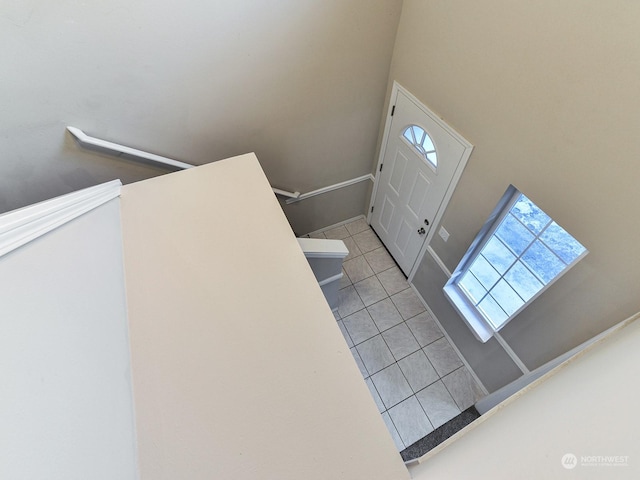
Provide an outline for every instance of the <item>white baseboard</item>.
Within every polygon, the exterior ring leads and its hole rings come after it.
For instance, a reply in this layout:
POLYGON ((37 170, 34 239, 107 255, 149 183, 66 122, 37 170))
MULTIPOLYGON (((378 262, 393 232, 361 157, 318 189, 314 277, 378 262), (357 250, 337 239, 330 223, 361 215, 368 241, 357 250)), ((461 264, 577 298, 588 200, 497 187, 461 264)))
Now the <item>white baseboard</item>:
POLYGON ((327 226, 322 228, 306 234, 304 235, 313 235, 321 233, 325 231, 333 229, 347 224, 351 223, 360 219, 366 218, 364 214, 358 216, 327 226))
MULTIPOLYGON (((499 334, 498 332, 493 335, 497 341, 510 358, 523 373, 524 374, 529 373, 529 370, 521 359, 517 355, 504 339, 499 334)), ((444 263, 433 249, 429 245, 426 250, 429 254, 438 265, 448 278, 446 279, 450 279, 452 274, 448 269, 444 263)))
POLYGON ((438 265, 445 274, 449 280, 451 278, 452 274, 449 270, 444 263, 432 248, 430 245, 427 247, 427 251, 438 265))
POLYGON ((493 336, 498 342, 512 360, 518 367, 522 372, 524 374, 531 372, 522 361, 498 332, 495 332, 493 336))

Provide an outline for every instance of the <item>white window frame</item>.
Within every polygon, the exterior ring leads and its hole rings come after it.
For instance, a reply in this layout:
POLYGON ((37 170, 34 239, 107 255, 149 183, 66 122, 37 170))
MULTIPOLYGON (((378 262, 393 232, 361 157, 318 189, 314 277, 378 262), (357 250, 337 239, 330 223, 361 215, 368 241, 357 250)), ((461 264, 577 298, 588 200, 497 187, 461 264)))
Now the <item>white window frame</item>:
POLYGON ((483 343, 487 341, 548 288, 567 272, 588 253, 586 249, 534 295, 497 328, 490 323, 458 284, 485 246, 491 239, 505 217, 510 211, 522 193, 515 186, 510 185, 474 240, 449 280, 443 288, 445 295, 471 330, 477 339, 483 343))
POLYGON ((433 140, 429 135, 426 129, 420 125, 416 124, 410 124, 403 128, 401 134, 401 139, 415 151, 417 155, 421 156, 432 170, 437 173, 438 163, 438 158, 436 149, 433 140), (420 142, 416 137, 414 127, 420 129, 422 132, 422 137, 420 142), (427 140, 433 148, 427 151, 424 145, 427 140), (407 138, 407 132, 410 132, 411 139, 407 138))

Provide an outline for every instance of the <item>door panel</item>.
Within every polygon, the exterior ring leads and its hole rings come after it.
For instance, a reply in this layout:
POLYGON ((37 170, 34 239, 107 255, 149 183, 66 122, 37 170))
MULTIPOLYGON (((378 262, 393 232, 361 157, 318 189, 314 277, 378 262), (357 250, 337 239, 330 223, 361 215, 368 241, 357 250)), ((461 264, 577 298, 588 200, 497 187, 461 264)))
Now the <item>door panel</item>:
POLYGON ((420 172, 416 178, 412 189, 407 207, 411 213, 413 213, 415 218, 419 218, 419 215, 424 205, 424 201, 428 192, 431 182, 420 172))
POLYGON ((393 191, 398 197, 400 196, 401 186, 404 176, 405 171, 408 161, 407 157, 397 150, 396 155, 393 161, 391 167, 392 170, 391 177, 388 184, 393 191))
POLYGON ((384 201, 382 210, 380 214, 380 226, 387 234, 390 226, 390 221, 394 214, 395 206, 391 200, 387 196, 384 201))
POLYGON ((395 108, 385 145, 382 170, 376 180, 377 186, 371 219, 371 224, 402 270, 408 275, 434 223, 434 219, 442 205, 450 185, 466 150, 465 146, 423 107, 419 106, 399 89, 395 99, 395 108), (424 150, 414 147, 403 135, 406 129, 414 124, 425 130, 432 141, 436 151, 437 165, 431 165, 424 156, 424 150))
POLYGON ((403 219, 394 243, 394 247, 402 254, 406 253, 410 238, 411 234, 412 227, 407 221, 403 219))

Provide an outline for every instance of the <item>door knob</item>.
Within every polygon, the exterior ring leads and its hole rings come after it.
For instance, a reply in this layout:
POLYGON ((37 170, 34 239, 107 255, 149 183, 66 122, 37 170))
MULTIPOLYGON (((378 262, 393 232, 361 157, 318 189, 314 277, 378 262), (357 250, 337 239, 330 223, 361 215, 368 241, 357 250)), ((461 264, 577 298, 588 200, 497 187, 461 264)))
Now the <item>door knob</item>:
POLYGON ((422 235, 426 233, 424 228, 422 226, 419 230, 418 228, 418 234, 422 235))

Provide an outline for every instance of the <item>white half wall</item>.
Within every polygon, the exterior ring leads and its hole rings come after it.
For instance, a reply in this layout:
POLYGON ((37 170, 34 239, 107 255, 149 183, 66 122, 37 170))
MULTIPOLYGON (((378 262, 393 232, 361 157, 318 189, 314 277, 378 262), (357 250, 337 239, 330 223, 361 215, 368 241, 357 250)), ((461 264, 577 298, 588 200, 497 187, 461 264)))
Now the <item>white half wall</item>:
POLYGON ((0 479, 40 479, 57 480, 84 479, 125 480, 137 478, 135 435, 123 266, 119 198, 113 200, 0 258, 0 304, 2 308, 0 319, 0 479))
POLYGON ((253 153, 125 186, 122 190, 122 216, 141 478, 145 480, 210 479, 401 480, 409 476, 307 261, 253 153), (247 185, 247 195, 237 195, 239 183, 247 185))
POLYGON ((577 479, 638 479, 640 474, 640 443, 638 439, 636 414, 638 397, 640 390, 637 380, 640 367, 640 321, 636 321, 585 350, 569 361, 487 413, 465 430, 459 432, 455 441, 440 446, 421 464, 411 468, 412 478, 417 479, 577 479))

